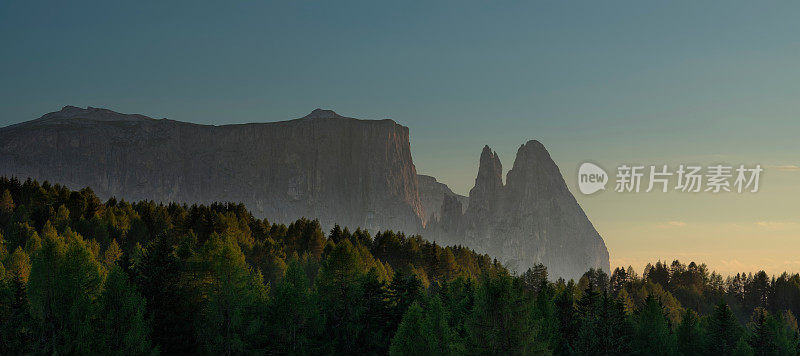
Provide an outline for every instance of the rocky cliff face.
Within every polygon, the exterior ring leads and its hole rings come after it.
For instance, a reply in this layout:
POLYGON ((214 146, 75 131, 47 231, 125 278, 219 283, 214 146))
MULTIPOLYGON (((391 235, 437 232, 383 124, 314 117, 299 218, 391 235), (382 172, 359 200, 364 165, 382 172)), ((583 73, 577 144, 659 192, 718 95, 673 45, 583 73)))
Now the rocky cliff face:
POLYGON ((128 200, 152 199, 156 201, 197 202, 229 201, 242 202, 257 215, 276 221, 286 222, 302 217, 319 218, 324 227, 334 224, 366 227, 373 230, 390 228, 410 232, 420 232, 424 213, 417 189, 417 174, 411 157, 408 128, 389 120, 360 120, 342 117, 331 111, 317 109, 304 118, 281 122, 218 126, 200 125, 163 119, 157 120, 142 115, 126 115, 103 109, 67 107, 38 119, 0 129, 0 174, 64 184, 71 188, 91 187, 99 196, 106 198, 114 196, 128 200))
MULTIPOLYGON (((456 194, 446 185, 437 181, 434 177, 426 175, 418 175, 419 191, 420 200, 424 209, 426 216, 425 223, 429 222, 433 220, 438 220, 442 217, 443 205, 445 197, 449 197, 460 203, 461 209, 465 209, 468 205, 468 198, 462 195, 456 194)), ((460 209, 458 213, 464 213, 460 209)))
POLYGON ((443 205, 442 217, 438 223, 430 226, 430 234, 442 244, 461 244, 489 254, 520 273, 536 263, 542 263, 547 266, 551 277, 578 278, 590 268, 601 268, 609 272, 609 254, 603 241, 567 187, 559 170, 542 144, 537 141, 530 141, 519 148, 513 167, 508 173, 505 186, 502 181, 502 167, 496 154, 487 145, 481 154, 478 176, 469 197, 469 206, 463 215, 456 214, 452 201, 443 205))
POLYGON ((501 161, 487 145, 481 153, 478 175, 468 198, 458 195, 432 177, 417 175, 411 156, 408 129, 390 120, 360 120, 343 117, 331 111, 318 109, 303 118, 281 122, 215 126, 203 125, 117 113, 107 109, 67 107, 38 119, 0 129, 0 175, 45 180, 75 188, 91 187, 101 198, 116 197, 132 201, 143 200, 210 203, 216 201, 242 202, 258 216, 285 223, 301 217, 318 218, 325 227, 335 224, 365 227, 371 230, 393 229, 413 233, 421 232, 441 244, 459 244, 493 256, 519 273, 536 263, 546 264, 552 277, 578 278, 592 266, 609 270, 609 257, 605 244, 567 188, 558 168, 542 145, 535 140, 521 146, 503 185, 501 161))

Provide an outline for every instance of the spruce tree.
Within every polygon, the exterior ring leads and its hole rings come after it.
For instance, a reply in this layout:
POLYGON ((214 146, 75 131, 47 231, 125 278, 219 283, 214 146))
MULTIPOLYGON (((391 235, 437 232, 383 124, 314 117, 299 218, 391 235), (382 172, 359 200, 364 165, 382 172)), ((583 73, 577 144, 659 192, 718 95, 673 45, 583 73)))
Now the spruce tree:
POLYGON ((398 327, 395 335, 392 339, 389 354, 393 356, 406 355, 429 355, 428 350, 423 329, 424 316, 422 307, 415 301, 407 310, 403 317, 401 322, 398 327))
POLYGON ((706 346, 709 353, 713 354, 726 355, 731 354, 739 341, 742 331, 727 303, 723 299, 717 304, 709 321, 706 346))
POLYGON ((466 352, 480 354, 525 354, 539 351, 543 351, 544 347, 534 337, 534 330, 530 324, 529 319, 521 316, 529 315, 530 304, 522 297, 520 288, 514 285, 511 276, 502 272, 491 272, 483 275, 475 292, 475 300, 472 314, 468 322, 469 336, 467 342, 466 352))
POLYGON ((637 312, 635 316, 636 329, 634 346, 635 352, 650 355, 673 355, 676 351, 676 346, 674 336, 671 332, 662 304, 652 295, 647 297, 643 306, 637 312))
POLYGON ((692 309, 686 309, 681 321, 676 330, 676 335, 678 347, 678 351, 683 355, 689 356, 692 355, 702 355, 706 354, 704 347, 704 331, 700 325, 698 316, 692 309))
POLYGON ((578 334, 579 322, 577 311, 575 307, 574 288, 574 284, 571 280, 568 285, 558 294, 555 300, 556 312, 556 317, 558 321, 559 330, 555 346, 554 353, 560 355, 569 355, 576 352, 576 342, 578 334))
POLYGON ((8 283, 0 282, 0 338, 6 341, 0 344, 0 354, 27 354, 32 352, 33 335, 31 316, 29 309, 26 284, 22 279, 19 274, 12 274, 10 280, 7 277, 8 283))
POLYGON ((419 302, 423 292, 422 287, 422 283, 418 277, 413 273, 406 272, 399 270, 394 275, 391 282, 388 287, 390 300, 392 302, 394 311, 394 325, 398 325, 408 307, 415 302, 419 302))
POLYGON ((392 322, 393 312, 386 284, 380 278, 377 270, 374 266, 369 272, 361 277, 359 282, 362 295, 359 320, 362 326, 357 336, 358 340, 357 345, 358 349, 357 354, 386 354, 395 330, 392 322))
MULTIPOLYGON (((200 298, 189 292, 187 286, 181 283, 183 272, 180 262, 174 253, 174 249, 165 236, 158 236, 147 244, 147 248, 142 248, 139 244, 135 244, 130 258, 134 269, 135 281, 139 290, 147 301, 146 308, 153 327, 152 340, 164 354, 198 353, 195 327, 200 307, 200 298)), ((192 272, 198 275, 201 271, 200 266, 194 266, 192 272)))
POLYGON ((576 311, 577 315, 576 324, 576 333, 573 344, 576 352, 587 354, 592 353, 600 347, 599 330, 602 326, 600 323, 600 294, 593 285, 593 280, 588 278, 585 290, 583 294, 576 304, 576 311))
POLYGON ((96 314, 98 297, 101 291, 102 277, 102 268, 81 238, 74 239, 67 245, 60 236, 47 234, 42 248, 34 255, 28 289, 32 313, 39 330, 37 352, 51 353, 83 354, 93 352, 98 346, 97 331, 92 321, 96 314))
POLYGON ((322 264, 319 275, 316 280, 316 291, 319 301, 322 314, 325 320, 327 333, 323 353, 338 353, 351 354, 357 349, 356 340, 352 335, 357 335, 361 326, 358 319, 362 305, 360 299, 362 295, 357 282, 362 275, 361 266, 357 253, 349 240, 343 240, 333 248, 322 264))
POLYGON ((440 296, 447 311, 448 323, 451 327, 453 334, 453 340, 452 344, 457 351, 464 352, 464 343, 468 335, 466 325, 474 303, 474 280, 464 277, 459 277, 449 282, 445 282, 441 289, 440 296))
POLYGON ((126 274, 118 265, 114 265, 109 273, 99 300, 100 308, 99 313, 100 326, 103 331, 104 353, 122 355, 143 355, 152 354, 156 351, 152 346, 150 338, 151 329, 146 317, 145 300, 135 289, 134 285, 129 282, 126 274))
POLYGON ((441 300, 436 294, 427 299, 423 323, 422 327, 424 339, 427 346, 427 354, 432 355, 449 355, 455 350, 451 344, 453 340, 453 335, 450 327, 447 321, 446 311, 441 300))
POLYGON ((290 261, 284 276, 275 286, 272 297, 268 305, 268 329, 269 341, 272 349, 280 353, 292 355, 301 355, 314 353, 315 340, 321 326, 316 305, 310 293, 308 280, 300 262, 295 255, 290 261))
POLYGON ((214 354, 223 354, 228 355, 255 352, 257 344, 256 337, 261 332, 260 327, 263 323, 262 317, 264 312, 267 294, 260 272, 251 269, 245 261, 245 257, 233 236, 221 236, 214 234, 205 244, 200 256, 207 269, 210 279, 205 288, 206 301, 204 302, 202 324, 198 333, 208 352, 214 354))

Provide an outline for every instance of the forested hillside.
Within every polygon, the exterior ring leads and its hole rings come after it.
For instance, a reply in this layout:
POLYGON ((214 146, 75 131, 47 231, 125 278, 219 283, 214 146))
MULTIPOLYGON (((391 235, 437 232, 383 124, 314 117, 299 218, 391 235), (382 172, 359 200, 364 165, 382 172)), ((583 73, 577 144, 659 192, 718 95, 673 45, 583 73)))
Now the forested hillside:
POLYGON ((796 316, 800 311, 800 275, 742 274, 726 278, 709 271, 705 265, 657 262, 638 274, 631 268, 617 268, 611 275, 591 269, 578 281, 548 281, 546 267, 539 265, 516 277, 490 258, 463 247, 443 247, 417 236, 338 227, 324 233, 316 220, 299 219, 288 226, 254 218, 241 204, 184 205, 110 200, 102 203, 91 190, 72 191, 62 186, 2 178, 0 190, 0 353, 122 354, 189 353, 228 354, 543 354, 797 354, 799 341, 796 316))

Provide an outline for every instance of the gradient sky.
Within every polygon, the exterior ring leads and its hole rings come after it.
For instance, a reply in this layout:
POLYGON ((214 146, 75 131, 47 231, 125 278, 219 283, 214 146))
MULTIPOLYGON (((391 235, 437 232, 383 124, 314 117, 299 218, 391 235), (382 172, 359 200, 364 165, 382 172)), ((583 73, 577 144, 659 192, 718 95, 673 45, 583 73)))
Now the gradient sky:
POLYGON ((42 2, 0 1, 0 126, 33 119, 66 105, 105 107, 116 111, 209 124, 275 121, 300 117, 320 106, 356 118, 391 118, 411 128, 412 150, 418 172, 435 176, 458 192, 466 195, 474 182, 480 150, 486 143, 498 152, 506 170, 511 167, 517 147, 529 139, 538 139, 548 148, 568 183, 609 247, 613 266, 631 264, 639 272, 647 261, 676 259, 701 261, 724 274, 762 269, 774 274, 785 270, 800 272, 800 139, 800 2, 740 1, 397 2, 244 2, 237 4, 190 2, 42 2), (576 187, 576 169, 584 161, 592 161, 611 171, 621 163, 663 164, 694 163, 760 164, 765 167, 760 192, 747 195, 602 193, 582 197, 576 187))

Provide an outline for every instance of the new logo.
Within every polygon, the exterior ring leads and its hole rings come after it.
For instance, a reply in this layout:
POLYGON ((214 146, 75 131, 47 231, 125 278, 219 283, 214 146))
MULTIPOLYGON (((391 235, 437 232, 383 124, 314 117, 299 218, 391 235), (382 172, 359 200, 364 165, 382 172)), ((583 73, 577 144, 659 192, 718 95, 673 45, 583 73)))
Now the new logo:
POLYGON ((578 174, 578 181, 579 189, 582 193, 587 195, 592 194, 600 190, 605 190, 605 186, 608 181, 608 175, 603 169, 593 163, 585 162, 579 167, 578 174))

